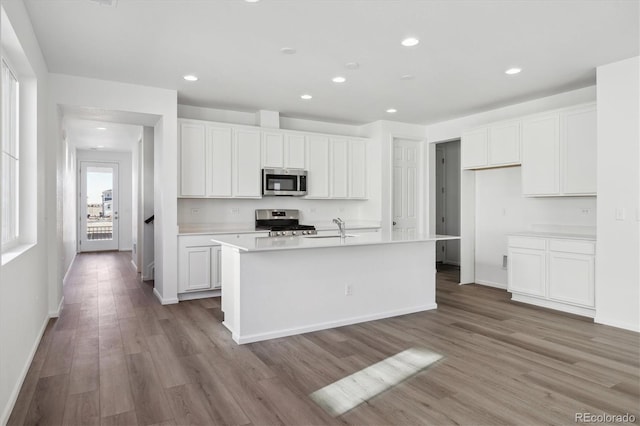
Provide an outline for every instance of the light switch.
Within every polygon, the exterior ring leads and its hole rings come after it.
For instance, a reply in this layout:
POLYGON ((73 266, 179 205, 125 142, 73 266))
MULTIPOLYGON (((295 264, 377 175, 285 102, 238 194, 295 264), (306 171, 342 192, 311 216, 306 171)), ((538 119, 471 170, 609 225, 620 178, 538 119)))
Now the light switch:
POLYGON ((624 221, 626 217, 626 209, 624 208, 616 208, 615 213, 615 217, 617 221, 624 221))

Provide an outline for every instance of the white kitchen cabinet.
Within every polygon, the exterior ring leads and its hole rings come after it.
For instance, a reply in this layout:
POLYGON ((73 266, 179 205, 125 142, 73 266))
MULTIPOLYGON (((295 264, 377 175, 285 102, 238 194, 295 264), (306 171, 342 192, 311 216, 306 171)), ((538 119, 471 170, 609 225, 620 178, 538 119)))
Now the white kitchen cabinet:
POLYGON ((261 198, 261 135, 259 130, 241 128, 237 128, 234 133, 234 140, 233 183, 232 188, 234 197, 243 198, 261 198))
POLYGON ((561 155, 562 161, 562 172, 563 194, 568 195, 596 195, 596 188, 597 124, 596 107, 592 105, 569 110, 562 115, 562 138, 563 142, 561 155))
POLYGON ((284 168, 284 135, 280 132, 272 132, 262 131, 262 163, 263 167, 272 168, 284 168))
POLYGON ((520 149, 521 145, 521 136, 520 121, 500 123, 489 126, 488 141, 488 165, 492 167, 512 165, 517 165, 521 163, 520 149))
POLYGON ((510 247, 508 253, 509 264, 508 271, 508 291, 537 296, 545 296, 546 280, 546 252, 543 250, 510 247))
POLYGON ((523 151, 522 170, 522 188, 524 196, 580 196, 596 194, 596 142, 597 138, 595 105, 585 105, 534 116, 524 120, 522 130, 522 147, 523 151))
POLYGON ((232 197, 233 151, 232 129, 227 127, 207 126, 207 157, 206 177, 206 195, 209 197, 232 197))
POLYGON ((513 300, 573 313, 593 317, 595 304, 594 294, 595 244, 594 240, 584 239, 510 236, 508 244, 508 291, 512 293, 513 300))
POLYGON ((305 136, 301 134, 285 134, 284 165, 287 168, 292 168, 305 169, 305 136))
POLYGON ((487 144, 488 138, 488 129, 484 126, 483 128, 463 133, 462 135, 461 150, 461 164, 463 169, 473 169, 487 167, 488 161, 488 148, 487 144))
POLYGON ((182 293, 212 290, 220 287, 220 246, 211 244, 210 240, 211 236, 201 235, 195 236, 179 236, 179 251, 178 272, 179 276, 178 287, 178 292, 182 293))
POLYGON ((305 169, 305 138, 304 134, 271 131, 267 132, 262 131, 262 166, 268 168, 292 168, 305 169))
POLYGON ((341 138, 331 138, 330 143, 330 198, 348 198, 348 175, 349 171, 348 154, 348 140, 341 138))
POLYGON ((180 196, 188 196, 201 197, 205 196, 205 188, 207 164, 206 163, 206 126, 202 123, 190 123, 180 123, 179 129, 180 151, 180 196))
POLYGON ((307 185, 308 189, 307 198, 329 198, 329 138, 325 136, 307 136, 306 145, 306 160, 308 176, 307 177, 307 185))
POLYGON ((462 144, 461 163, 463 169, 478 169, 520 165, 520 121, 511 121, 491 124, 472 131, 464 132, 462 136, 462 144))
POLYGON ((523 151, 522 178, 522 190, 524 195, 547 195, 558 194, 560 189, 559 154, 560 135, 559 128, 559 113, 552 113, 546 115, 538 116, 524 120, 522 125, 523 151))
POLYGON ((349 140, 349 187, 348 196, 352 199, 367 199, 367 167, 366 142, 361 140, 349 140))

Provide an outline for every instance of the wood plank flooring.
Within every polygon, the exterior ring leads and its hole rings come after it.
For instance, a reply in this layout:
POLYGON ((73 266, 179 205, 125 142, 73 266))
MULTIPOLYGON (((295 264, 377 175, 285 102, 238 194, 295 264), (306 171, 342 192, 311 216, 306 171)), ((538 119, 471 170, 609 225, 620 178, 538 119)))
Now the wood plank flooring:
POLYGON ((65 304, 61 317, 49 322, 8 423, 12 425, 313 425, 353 424, 358 425, 417 425, 574 424, 575 413, 633 414, 637 425, 640 417, 640 335, 594 323, 586 319, 511 302, 505 291, 475 285, 457 286, 456 270, 444 269, 438 273, 437 310, 241 346, 236 345, 221 323, 220 300, 215 298, 162 306, 153 297, 151 285, 138 282, 127 253, 79 254, 64 286, 65 304), (442 354, 444 359, 420 373, 335 419, 314 404, 307 395, 333 382, 413 346, 442 354))

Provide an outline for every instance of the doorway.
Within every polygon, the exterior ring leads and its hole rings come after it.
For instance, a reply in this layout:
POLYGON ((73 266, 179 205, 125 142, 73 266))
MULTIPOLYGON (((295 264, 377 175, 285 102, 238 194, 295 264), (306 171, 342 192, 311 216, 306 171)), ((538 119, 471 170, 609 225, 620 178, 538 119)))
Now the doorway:
POLYGON ((421 142, 415 140, 394 138, 393 143, 392 201, 392 229, 395 234, 409 237, 413 237, 421 231, 422 227, 421 219, 422 215, 421 205, 422 201, 421 192, 421 142))
POLYGON ((118 208, 119 204, 118 177, 118 164, 106 162, 80 162, 80 177, 81 183, 79 196, 80 224, 78 243, 78 252, 116 250, 119 246, 118 208))
MULTIPOLYGON (((460 235, 460 140, 456 140, 436 144, 435 173, 435 229, 437 234, 460 235)), ((460 262, 460 240, 449 240, 447 241, 437 241, 436 246, 436 258, 439 270, 459 270, 460 262)))

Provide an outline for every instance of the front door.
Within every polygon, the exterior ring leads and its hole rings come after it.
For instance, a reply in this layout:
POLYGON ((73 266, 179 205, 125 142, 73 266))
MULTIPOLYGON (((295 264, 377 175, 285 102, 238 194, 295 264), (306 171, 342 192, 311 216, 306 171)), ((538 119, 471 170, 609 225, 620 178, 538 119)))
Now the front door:
POLYGON ((80 162, 80 178, 79 209, 80 213, 79 252, 111 250, 118 250, 118 164, 105 162, 80 162))
POLYGON ((416 235, 418 231, 419 207, 419 189, 420 143, 416 141, 401 139, 394 139, 393 144, 393 173, 392 177, 393 183, 393 231, 398 234, 405 235, 410 237, 416 235))

